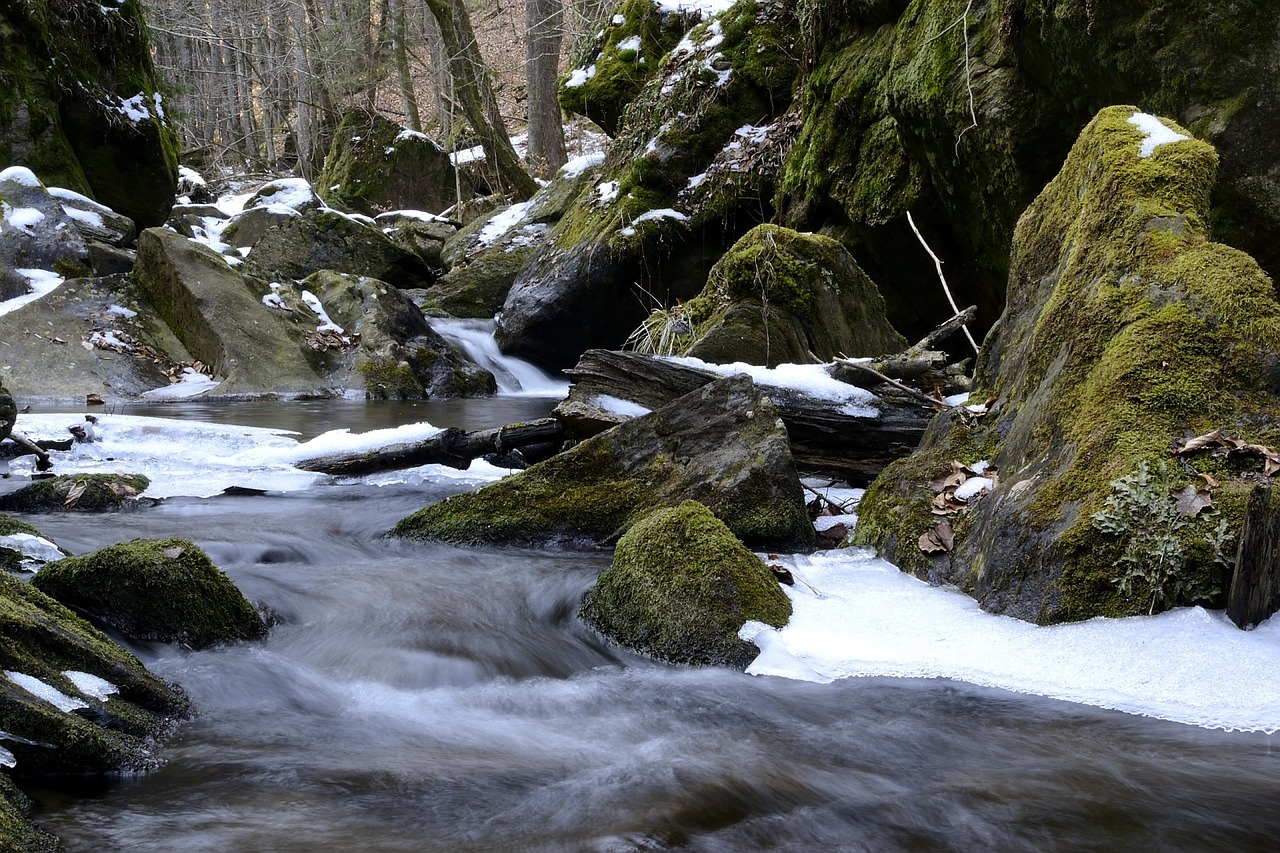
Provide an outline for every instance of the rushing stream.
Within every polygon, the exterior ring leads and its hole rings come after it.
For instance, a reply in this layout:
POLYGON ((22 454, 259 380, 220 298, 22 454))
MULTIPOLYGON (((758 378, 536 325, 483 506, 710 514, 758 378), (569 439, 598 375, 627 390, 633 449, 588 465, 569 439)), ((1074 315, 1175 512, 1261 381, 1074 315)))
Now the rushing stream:
MULTIPOLYGON (((381 534, 411 510, 475 483, 462 474, 441 472, 400 479, 322 481, 301 490, 203 498, 177 497, 126 514, 25 517, 76 554, 135 537, 186 536, 204 548, 246 593, 281 619, 265 642, 191 653, 168 646, 132 648, 151 668, 187 689, 200 713, 161 749, 163 764, 155 772, 67 789, 36 791, 37 821, 75 851, 225 851, 1038 850, 1274 850, 1280 834, 1280 735, 1206 729, 941 679, 847 678, 828 684, 657 664, 610 648, 575 618, 577 600, 609 561, 608 552, 470 550, 385 540, 381 534)), ((414 421, 478 428, 545 414, 548 399, 503 397, 495 400, 440 403, 190 404, 124 412, 293 429, 306 438, 341 425, 359 431, 414 421)))

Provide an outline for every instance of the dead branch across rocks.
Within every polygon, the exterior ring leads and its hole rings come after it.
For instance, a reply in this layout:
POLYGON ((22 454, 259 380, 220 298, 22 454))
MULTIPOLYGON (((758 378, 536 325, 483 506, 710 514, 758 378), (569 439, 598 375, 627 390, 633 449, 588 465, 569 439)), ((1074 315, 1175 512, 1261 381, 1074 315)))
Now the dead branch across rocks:
POLYGON ((475 458, 537 444, 561 441, 565 435, 562 424, 554 418, 545 418, 529 422, 510 424, 499 428, 469 432, 456 428, 447 428, 432 437, 420 441, 392 444, 372 451, 349 453, 337 453, 301 461, 295 466, 303 470, 342 476, 356 476, 429 464, 440 464, 465 470, 475 458))

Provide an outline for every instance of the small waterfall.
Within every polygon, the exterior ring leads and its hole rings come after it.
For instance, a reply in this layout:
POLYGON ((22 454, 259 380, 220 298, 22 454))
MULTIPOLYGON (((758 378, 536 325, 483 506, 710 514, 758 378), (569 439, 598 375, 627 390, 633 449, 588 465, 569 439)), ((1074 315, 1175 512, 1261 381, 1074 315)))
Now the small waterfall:
POLYGON ((494 320, 433 318, 429 322, 435 331, 466 354, 475 363, 493 373, 497 381, 499 395, 539 396, 562 397, 568 393, 568 382, 550 376, 528 362, 501 354, 493 336, 495 325, 494 320))

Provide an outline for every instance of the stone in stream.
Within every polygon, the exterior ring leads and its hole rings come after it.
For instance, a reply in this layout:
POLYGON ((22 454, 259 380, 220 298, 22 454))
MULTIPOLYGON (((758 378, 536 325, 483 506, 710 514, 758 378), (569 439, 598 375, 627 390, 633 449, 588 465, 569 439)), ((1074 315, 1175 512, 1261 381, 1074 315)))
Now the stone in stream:
POLYGON ((782 628, 791 616, 791 603, 760 557, 745 547, 706 507, 695 501, 685 501, 677 507, 659 510, 636 523, 617 543, 612 567, 601 574, 595 587, 585 595, 580 611, 584 619, 623 646, 670 663, 747 667, 759 650, 737 636, 745 621, 754 620, 782 628))
POLYGON ((714 381, 655 411, 586 440, 563 453, 474 493, 457 495, 427 507, 398 522, 391 536, 467 544, 529 544, 555 542, 611 542, 656 508, 676 506, 689 498, 703 503, 740 539, 752 547, 794 551, 813 549, 814 536, 784 428, 772 401, 757 390, 749 377, 740 375, 714 381))
POLYGON ((32 581, 34 587, 136 640, 181 643, 196 649, 219 643, 261 638, 267 627, 255 609, 200 548, 185 539, 173 538, 158 540, 135 540, 43 566, 32 581))
POLYGON ((151 482, 143 475, 107 474, 70 474, 41 480, 0 496, 0 511, 37 513, 58 511, 105 512, 122 509, 131 505, 151 482))

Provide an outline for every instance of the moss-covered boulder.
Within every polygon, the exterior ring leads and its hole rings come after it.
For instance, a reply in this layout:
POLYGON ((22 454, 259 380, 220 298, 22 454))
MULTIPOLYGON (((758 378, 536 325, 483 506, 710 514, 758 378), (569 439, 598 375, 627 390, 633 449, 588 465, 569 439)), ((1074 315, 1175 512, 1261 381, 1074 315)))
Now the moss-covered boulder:
POLYGON ((1279 140, 1269 131, 1280 119, 1277 76, 1266 71, 1280 60, 1279 7, 1264 0, 1208 0, 1191 13, 1176 0, 1118 0, 1108 3, 1019 0, 969 4, 966 0, 802 0, 798 16, 800 51, 805 67, 800 137, 790 149, 778 201, 784 225, 838 236, 882 289, 895 327, 914 339, 952 313, 937 285, 932 263, 905 221, 908 210, 941 259, 959 304, 979 304, 981 325, 989 325, 1002 311, 1010 242, 1018 217, 1060 167, 1082 127, 1107 104, 1136 103, 1175 119, 1217 147, 1221 156, 1220 180, 1211 199, 1214 236, 1253 254, 1273 276, 1280 270, 1280 245, 1272 237, 1280 225, 1279 140))
POLYGON ((185 695, 148 672, 138 660, 72 611, 32 586, 6 573, 0 573, 0 652, 0 729, 5 735, 0 745, 12 755, 15 763, 10 773, 19 778, 65 773, 76 774, 148 769, 156 764, 156 738, 166 733, 174 720, 190 712, 185 695))
POLYGON ((275 310, 262 301, 271 291, 265 282, 249 279, 227 265, 221 256, 204 246, 165 229, 147 229, 139 238, 138 260, 133 277, 154 310, 193 359, 199 359, 221 382, 217 389, 218 396, 326 396, 334 392, 316 369, 316 353, 307 344, 307 334, 316 328, 315 315, 275 310))
POLYGON ((392 211, 378 215, 375 221, 380 229, 396 244, 417 256, 432 270, 441 271, 445 268, 443 257, 444 244, 458 231, 456 224, 451 221, 414 211, 392 211))
POLYGON ((645 82, 656 73, 663 57, 680 42, 683 35, 703 17, 701 11, 690 7, 662 7, 653 0, 625 0, 611 7, 605 7, 599 31, 575 44, 574 57, 575 65, 560 82, 558 100, 566 111, 588 117, 610 136, 617 136, 627 107, 641 90, 645 82))
POLYGON ((4 384, 0 381, 0 442, 8 437, 16 420, 18 409, 16 402, 4 384))
POLYGON ((462 318, 491 318, 500 311, 518 274, 546 238, 552 227, 564 217, 577 199, 594 185, 601 156, 589 155, 568 162, 529 201, 499 208, 475 219, 450 237, 442 248, 441 257, 450 270, 429 290, 426 307, 462 318))
POLYGON ((266 633, 265 622, 225 574, 218 569, 203 551, 186 539, 172 538, 157 540, 137 539, 78 557, 73 557, 44 566, 31 582, 37 589, 136 640, 182 643, 197 649, 219 643, 257 639, 266 633))
POLYGON ((601 575, 595 587, 585 595, 580 612, 584 619, 623 646, 671 663, 746 667, 758 652, 755 646, 740 639, 738 633, 745 621, 756 620, 781 628, 790 618, 792 605, 760 557, 745 547, 709 509, 692 499, 672 508, 660 509, 635 524, 617 543, 612 567, 601 575))
POLYGON ((496 379, 490 372, 473 363, 429 326, 421 311, 405 293, 381 281, 325 271, 312 275, 298 286, 280 285, 273 293, 286 306, 300 312, 308 310, 301 295, 309 292, 319 299, 331 321, 343 328, 355 345, 330 347, 319 352, 323 369, 332 384, 349 392, 362 390, 367 397, 381 399, 414 399, 489 396, 496 392, 496 379))
POLYGON ((0 511, 37 513, 58 511, 99 512, 115 511, 129 506, 151 483, 144 475, 106 474, 71 474, 40 480, 10 493, 0 496, 0 511))
POLYGON ((907 343, 888 323, 878 289, 837 240, 763 224, 744 235, 711 269, 706 287, 697 297, 670 309, 654 312, 632 340, 645 351, 696 357, 712 363, 744 363, 774 366, 783 363, 807 363, 812 354, 825 361, 840 355, 869 356, 902 351, 907 343))
POLYGON ((151 57, 148 32, 138 0, 107 4, 71 4, 51 0, 6 4, 0 11, 0 29, 5 45, 4 63, 0 64, 0 165, 26 165, 48 183, 89 195, 144 227, 161 224, 174 201, 177 178, 177 139, 166 119, 151 57))
POLYGON ((71 555, 47 538, 35 527, 0 512, 0 570, 11 572, 31 572, 48 562, 55 561, 71 555))
POLYGON ((299 216, 289 216, 266 230, 256 241, 243 267, 244 273, 269 281, 298 280, 325 269, 378 279, 398 287, 409 288, 427 286, 435 280, 436 273, 416 255, 403 249, 372 224, 328 208, 304 209, 299 216))
POLYGON ((774 1, 744 0, 690 30, 634 99, 618 137, 609 149, 598 183, 584 192, 521 271, 503 307, 495 335, 503 350, 552 370, 570 367, 587 348, 618 348, 652 310, 692 298, 703 289, 709 268, 742 233, 771 217, 775 178, 794 123, 786 119, 798 66, 792 48, 794 8, 774 1))
POLYGON ((473 191, 467 178, 457 174, 448 153, 424 134, 405 129, 375 112, 364 109, 351 109, 343 114, 317 182, 326 201, 340 208, 371 216, 390 210, 409 209, 437 213, 451 207, 460 197, 471 198, 473 191))
POLYGON ((1274 416, 1280 394, 1280 308, 1272 281, 1249 256, 1208 239, 1207 226, 1218 158, 1213 148, 1174 124, 1121 105, 1103 110, 1085 129, 1060 172, 1021 218, 1014 238, 1006 311, 982 348, 975 398, 995 400, 981 420, 954 410, 931 425, 918 454, 887 467, 860 504, 857 538, 917 575, 950 581, 971 594, 987 609, 1042 623, 1139 613, 1177 604, 1220 601, 1248 493, 1263 469, 1257 456, 1203 453, 1170 459, 1175 442, 1219 429, 1252 445, 1280 447, 1280 430, 1274 416), (1000 472, 995 489, 949 520, 955 535, 953 550, 928 534, 938 520, 930 511, 935 494, 929 483, 954 460, 967 463, 992 460, 1000 472), (1201 489, 1210 491, 1215 511, 1194 513, 1201 489))
POLYGON ((6 774, 0 773, 0 849, 10 853, 56 853, 62 848, 56 838, 44 832, 29 822, 34 807, 31 801, 6 774))
POLYGON ((737 537, 754 547, 788 550, 812 549, 814 537, 784 429, 770 400, 757 391, 748 376, 735 376, 711 383, 650 414, 583 441, 570 450, 474 493, 457 495, 426 507, 398 522, 392 536, 467 544, 533 544, 551 542, 611 542, 656 508, 675 506, 688 499, 705 504, 737 537))

